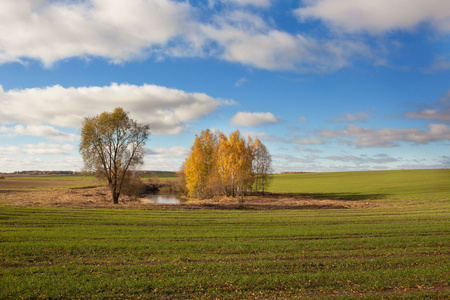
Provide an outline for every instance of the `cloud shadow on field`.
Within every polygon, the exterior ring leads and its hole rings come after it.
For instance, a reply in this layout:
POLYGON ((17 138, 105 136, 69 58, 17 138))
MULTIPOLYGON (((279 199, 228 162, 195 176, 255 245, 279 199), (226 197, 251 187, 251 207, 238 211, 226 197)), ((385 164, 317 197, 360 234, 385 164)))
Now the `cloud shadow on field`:
POLYGON ((370 194, 350 193, 294 193, 291 195, 305 197, 316 199, 340 200, 351 201, 355 201, 376 200, 386 198, 387 194, 370 194))

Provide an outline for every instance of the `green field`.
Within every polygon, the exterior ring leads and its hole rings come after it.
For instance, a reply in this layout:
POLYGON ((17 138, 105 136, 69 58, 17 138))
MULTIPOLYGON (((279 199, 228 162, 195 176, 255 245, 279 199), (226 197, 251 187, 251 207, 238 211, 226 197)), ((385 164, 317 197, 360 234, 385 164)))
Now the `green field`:
POLYGON ((125 298, 158 299, 252 299, 288 299, 292 298, 337 299, 448 299, 450 295, 450 170, 415 170, 411 171, 318 173, 275 176, 271 191, 293 193, 321 199, 326 198, 373 203, 375 207, 352 209, 287 210, 258 211, 254 210, 145 210, 0 207, 0 299, 51 299, 60 298, 83 299, 125 298))
POLYGON ((416 204, 430 204, 437 202, 445 201, 447 204, 450 199, 450 170, 444 169, 442 170, 412 170, 390 171, 352 172, 328 173, 314 173, 287 175, 275 175, 274 181, 270 189, 271 192, 292 193, 321 198, 353 200, 357 201, 366 200, 377 200, 380 202, 390 203, 397 202, 401 204, 415 203, 416 204))

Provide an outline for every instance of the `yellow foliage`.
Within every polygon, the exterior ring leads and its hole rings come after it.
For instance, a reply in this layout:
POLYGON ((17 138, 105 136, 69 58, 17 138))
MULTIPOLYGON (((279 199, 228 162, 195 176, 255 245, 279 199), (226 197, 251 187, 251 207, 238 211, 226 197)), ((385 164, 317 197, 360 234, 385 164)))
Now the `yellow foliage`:
POLYGON ((208 188, 208 183, 212 169, 213 157, 213 152, 215 147, 215 143, 213 135, 209 129, 202 131, 200 136, 196 136, 194 144, 191 148, 191 152, 189 156, 185 161, 185 165, 186 185, 191 196, 198 196, 205 193, 208 188))
MULTIPOLYGON (((194 144, 191 148, 191 152, 189 156, 185 161, 185 169, 186 185, 189 192, 190 196, 203 198, 221 195, 241 197, 246 190, 252 187, 254 179, 253 165, 255 149, 254 148, 255 143, 249 137, 247 142, 237 129, 227 137, 224 133, 220 132, 213 133, 209 130, 204 130, 200 136, 196 136, 194 144)), ((258 143, 262 144, 258 139, 258 143)))

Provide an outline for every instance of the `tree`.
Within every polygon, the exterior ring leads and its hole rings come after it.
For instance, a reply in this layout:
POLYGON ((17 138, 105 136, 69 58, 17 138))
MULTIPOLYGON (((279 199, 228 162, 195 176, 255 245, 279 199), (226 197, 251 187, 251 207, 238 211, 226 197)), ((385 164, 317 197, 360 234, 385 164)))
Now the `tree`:
POLYGON ((257 187, 261 186, 264 188, 269 182, 269 175, 263 172, 271 172, 271 159, 266 147, 257 139, 254 143, 250 137, 247 141, 243 138, 238 130, 235 131, 228 136, 219 131, 213 133, 209 130, 204 130, 200 136, 196 136, 194 144, 191 148, 190 155, 186 158, 184 166, 184 173, 186 181, 186 186, 191 196, 201 198, 207 198, 221 195, 237 197, 242 203, 245 191, 251 189, 256 179, 257 181, 257 187), (258 158, 254 157, 258 154, 258 158), (257 163, 254 159, 258 159, 257 163))
POLYGON ((219 174, 223 187, 224 194, 228 196, 237 196, 241 202, 242 200, 242 194, 251 181, 252 163, 252 154, 249 146, 241 136, 239 130, 236 130, 227 137, 222 133, 219 134, 219 138, 217 150, 218 154, 218 161, 216 165, 219 169, 219 174))
POLYGON ((205 197, 209 197, 211 192, 211 186, 210 182, 212 178, 211 173, 212 171, 214 150, 216 146, 216 136, 208 129, 201 132, 200 136, 196 135, 194 144, 191 148, 191 152, 189 156, 185 161, 184 171, 186 176, 186 185, 191 196, 203 198, 205 197))
POLYGON ((130 175, 130 171, 135 169, 138 165, 143 164, 143 158, 145 154, 145 144, 150 134, 150 125, 140 124, 130 118, 129 113, 118 107, 112 113, 104 112, 102 114, 92 117, 85 117, 81 129, 81 139, 79 150, 83 158, 86 169, 94 171, 107 181, 112 195, 113 203, 117 205, 124 185, 130 175))
POLYGON ((266 186, 268 186, 272 178, 271 174, 273 170, 272 169, 272 160, 271 156, 266 147, 257 137, 251 146, 253 153, 252 170, 254 178, 254 183, 255 189, 257 192, 260 188, 263 194, 266 186))

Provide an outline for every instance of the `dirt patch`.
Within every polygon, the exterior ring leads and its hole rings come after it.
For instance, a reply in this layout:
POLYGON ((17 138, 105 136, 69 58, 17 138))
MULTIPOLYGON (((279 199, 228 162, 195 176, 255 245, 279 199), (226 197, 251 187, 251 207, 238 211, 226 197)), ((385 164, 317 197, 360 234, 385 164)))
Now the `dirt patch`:
POLYGON ((125 208, 148 209, 167 209, 171 210, 182 209, 190 210, 203 209, 261 210, 274 209, 338 209, 372 207, 377 204, 363 201, 347 201, 341 200, 319 199, 301 196, 281 194, 267 194, 263 196, 246 196, 243 203, 239 203, 235 198, 227 198, 196 201, 189 201, 178 204, 162 204, 144 203, 137 199, 125 196, 121 197, 119 206, 112 203, 110 192, 107 188, 100 187, 98 188, 92 188, 69 190, 45 190, 29 191, 12 190, 0 192, 0 205, 19 206, 39 206, 83 208, 81 207, 93 208, 97 207, 104 208, 125 208))

